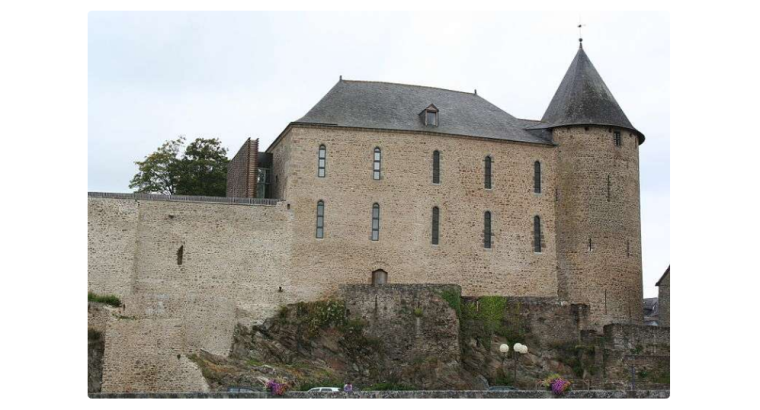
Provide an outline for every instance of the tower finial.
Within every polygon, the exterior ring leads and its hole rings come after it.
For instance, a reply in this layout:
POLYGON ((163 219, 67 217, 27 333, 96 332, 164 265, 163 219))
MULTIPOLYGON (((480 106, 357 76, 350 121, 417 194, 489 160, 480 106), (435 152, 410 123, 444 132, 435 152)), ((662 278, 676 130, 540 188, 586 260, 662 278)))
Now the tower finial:
POLYGON ((582 27, 585 25, 581 23, 581 19, 579 15, 579 22, 578 26, 579 32, 579 47, 580 49, 584 48, 582 46, 583 37, 582 39, 582 27))

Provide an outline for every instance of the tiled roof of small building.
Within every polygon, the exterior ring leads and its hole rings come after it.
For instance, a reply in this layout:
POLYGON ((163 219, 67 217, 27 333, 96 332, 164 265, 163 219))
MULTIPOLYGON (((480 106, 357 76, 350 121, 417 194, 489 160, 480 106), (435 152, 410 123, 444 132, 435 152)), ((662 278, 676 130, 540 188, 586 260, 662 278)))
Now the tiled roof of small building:
POLYGON ((295 123, 302 123, 391 130, 420 131, 540 144, 551 144, 550 136, 537 130, 525 130, 537 122, 517 119, 476 94, 429 87, 379 82, 341 80, 302 118, 295 123), (426 126, 419 114, 432 104, 439 110, 437 126, 426 126))
POLYGON ((638 136, 640 144, 644 142, 644 135, 634 128, 595 68, 583 49, 579 49, 547 109, 540 123, 533 126, 535 128, 551 128, 572 125, 600 125, 624 128, 635 132, 638 136))

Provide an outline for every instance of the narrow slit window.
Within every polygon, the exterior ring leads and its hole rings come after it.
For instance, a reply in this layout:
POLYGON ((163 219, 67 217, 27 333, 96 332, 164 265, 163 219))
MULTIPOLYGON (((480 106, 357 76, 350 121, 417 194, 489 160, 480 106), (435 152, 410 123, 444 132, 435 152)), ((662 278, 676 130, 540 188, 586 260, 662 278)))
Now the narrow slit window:
POLYGON ((541 193, 541 165, 540 161, 535 161, 534 166, 534 192, 537 193, 541 193))
POLYGON ((607 202, 610 202, 611 200, 611 179, 610 175, 607 175, 607 202))
POLYGON ((432 214, 432 245, 439 245, 439 207, 433 207, 432 214))
POLYGON ((326 176, 326 149, 325 145, 320 145, 318 153, 318 177, 323 178, 326 176))
POLYGON ((615 146, 619 147, 622 146, 622 141, 621 134, 619 131, 615 131, 614 134, 614 138, 615 146))
POLYGON ((436 150, 433 154, 433 183, 435 184, 439 184, 440 182, 440 152, 436 150))
POLYGON ((485 189, 491 189, 492 187, 492 158, 489 156, 487 156, 484 161, 485 161, 484 172, 484 185, 485 189))
POLYGON ((628 240, 627 243, 626 251, 627 253, 627 257, 630 257, 630 240, 628 240))
POLYGON ((541 253, 542 249, 542 243, 541 245, 542 236, 541 231, 540 216, 534 216, 534 252, 541 253))
POLYGON ((491 219, 491 211, 486 211, 484 215, 484 248, 489 249, 492 247, 492 240, 491 219))
POLYGON ((379 241, 379 231, 380 209, 379 204, 375 203, 372 210, 372 228, 371 241, 379 241))
POLYGON ((373 169, 373 179, 378 180, 382 179, 381 178, 381 151, 379 147, 374 148, 373 169))
POLYGON ((184 246, 185 245, 182 245, 178 248, 177 253, 177 265, 181 265, 183 264, 184 246))
POLYGON ((324 203, 321 199, 317 204, 316 228, 316 238, 320 238, 320 239, 324 237, 324 203))

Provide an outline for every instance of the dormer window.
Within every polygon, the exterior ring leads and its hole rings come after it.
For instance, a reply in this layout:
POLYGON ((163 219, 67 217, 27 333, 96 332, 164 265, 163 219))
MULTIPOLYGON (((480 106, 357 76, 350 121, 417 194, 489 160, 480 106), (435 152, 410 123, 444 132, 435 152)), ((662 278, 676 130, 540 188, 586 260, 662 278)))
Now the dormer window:
POLYGON ((428 126, 438 126, 438 114, 439 110, 432 104, 420 113, 420 114, 425 125, 428 126))

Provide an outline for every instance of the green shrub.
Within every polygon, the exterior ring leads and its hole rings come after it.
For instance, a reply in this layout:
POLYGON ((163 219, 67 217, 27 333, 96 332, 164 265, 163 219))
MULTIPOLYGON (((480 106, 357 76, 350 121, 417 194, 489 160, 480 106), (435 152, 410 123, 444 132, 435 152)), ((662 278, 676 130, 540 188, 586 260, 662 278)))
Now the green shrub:
POLYGON ((422 308, 414 308, 414 309, 413 313, 415 317, 421 317, 423 316, 423 312, 422 308))
POLYGON ((461 295, 453 289, 447 289, 440 294, 441 298, 448 302, 449 306, 454 309, 458 317, 461 318, 462 313, 461 308, 461 295))
POLYGON ((92 292, 88 292, 88 302, 94 302, 101 303, 109 305, 116 307, 120 307, 121 303, 120 299, 114 295, 98 295, 92 292))

